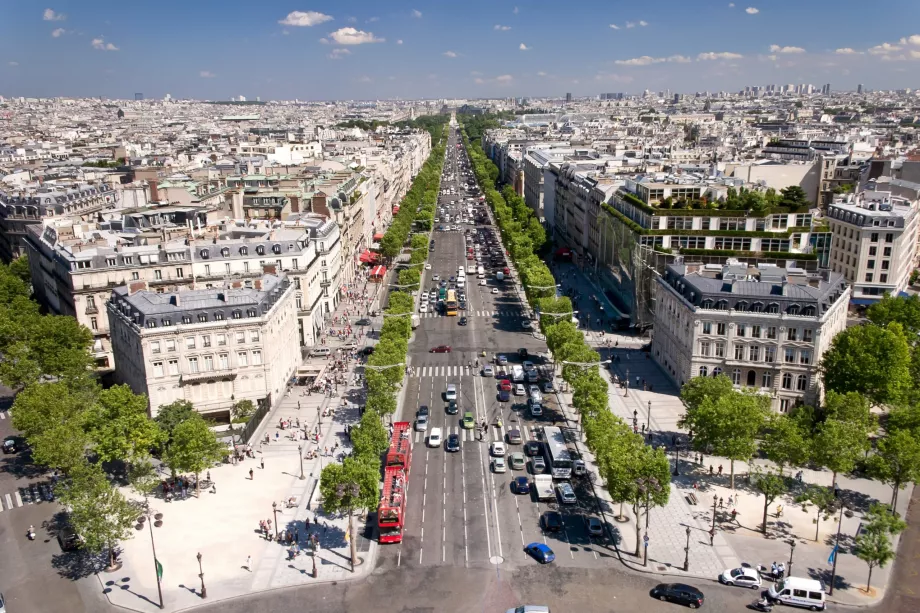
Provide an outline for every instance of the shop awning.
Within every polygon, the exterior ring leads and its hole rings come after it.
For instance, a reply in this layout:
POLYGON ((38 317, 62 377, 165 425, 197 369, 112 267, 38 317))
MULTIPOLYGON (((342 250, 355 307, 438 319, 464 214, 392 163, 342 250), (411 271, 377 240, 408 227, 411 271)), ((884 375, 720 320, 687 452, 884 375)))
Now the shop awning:
POLYGON ((373 263, 379 259, 379 254, 366 250, 360 255, 359 260, 364 263, 373 263))
POLYGON ((569 255, 572 253, 570 248, 566 247, 561 247, 557 249, 556 248, 555 255, 569 255))
POLYGON ((373 241, 376 242, 382 240, 384 237, 384 233, 380 232, 382 233, 375 233, 373 236, 373 241))
POLYGON ((378 265, 372 269, 371 274, 372 277, 383 277, 386 273, 387 267, 382 265, 378 265))

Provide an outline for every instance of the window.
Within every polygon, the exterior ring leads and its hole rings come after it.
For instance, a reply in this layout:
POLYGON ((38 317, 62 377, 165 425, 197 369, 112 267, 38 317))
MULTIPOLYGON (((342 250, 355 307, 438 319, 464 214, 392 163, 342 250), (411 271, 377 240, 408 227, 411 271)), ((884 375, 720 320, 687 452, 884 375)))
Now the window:
POLYGON ((808 379, 806 375, 798 375, 796 383, 796 389, 803 392, 807 391, 807 387, 808 379))
POLYGON ((221 312, 215 312, 214 315, 214 320, 219 321, 223 320, 225 315, 221 312))
POLYGON ((302 310, 302 297, 299 295, 295 297, 296 307, 298 310, 302 310))
POLYGON ((875 260, 873 259, 871 259, 867 261, 867 268, 870 269, 874 269, 875 267, 875 260))
POLYGON ((159 354, 161 351, 160 346, 160 342, 158 341, 152 341, 150 345, 151 351, 151 353, 155 354, 159 354))
POLYGON ((253 342, 258 342, 260 339, 260 335, 258 330, 254 330, 250 332, 250 341, 253 342))
POLYGON ((168 369, 170 375, 178 375, 179 373, 178 360, 174 359, 168 360, 168 369))
POLYGON ((238 366, 247 366, 248 364, 248 354, 245 352, 238 352, 238 366))
POLYGON ((88 309, 95 308, 96 308, 95 300, 94 296, 88 296, 86 297, 87 307, 88 309))
POLYGON ((188 359, 190 373, 199 373, 198 357, 192 357, 188 359))
POLYGON ((734 350, 734 360, 744 360, 744 351, 745 345, 735 345, 734 350))
POLYGON ((210 276, 211 274, 211 272, 210 265, 205 265, 204 270, 205 277, 206 276, 210 276))
POLYGON ((762 334, 762 327, 759 325, 753 325, 751 331, 751 337, 754 338, 760 338, 762 334))
POLYGON ((184 273, 183 268, 180 267, 175 269, 177 278, 184 278, 184 273))
POLYGON ((809 329, 803 329, 803 335, 802 340, 806 342, 812 342, 813 340, 813 330, 809 329))
POLYGON ((131 275, 132 280, 137 281, 135 280, 139 280, 139 273, 137 272, 132 272, 131 275))
POLYGON ((868 255, 871 256, 876 256, 877 254, 877 247, 875 246, 871 246, 869 249, 868 255))
POLYGON ((738 324, 737 326, 737 330, 736 335, 740 337, 745 337, 746 335, 746 325, 744 324, 738 324))
POLYGON ((202 338, 202 343, 203 347, 211 347, 211 339, 210 335, 204 335, 200 338, 202 338))
POLYGON ((229 263, 225 263, 225 274, 227 274, 227 275, 231 274, 231 264, 229 263))
POLYGON ((873 282, 873 277, 874 277, 873 273, 866 273, 865 278, 865 282, 869 282, 869 283, 873 282))
POLYGON ((301 281, 299 277, 295 277, 294 279, 295 289, 301 290, 301 281))
POLYGON ((299 268, 298 260, 297 258, 293 258, 292 261, 292 268, 295 269, 295 270, 299 268))
POLYGON ((798 329, 791 327, 787 329, 787 340, 792 341, 798 341, 798 329))
POLYGON ((883 260, 882 263, 882 270, 889 270, 890 262, 889 260, 883 260))
POLYGON ((252 365, 262 365, 262 358, 261 351, 255 349, 252 353, 252 365))
POLYGON ((222 370, 229 370, 229 358, 228 354, 221 354, 218 356, 219 362, 219 368, 222 370))
POLYGON ((711 334, 712 330, 712 326, 711 322, 703 322, 702 326, 702 330, 703 334, 711 334))
POLYGON ((780 412, 783 413, 787 412, 789 408, 789 400, 787 399, 781 399, 780 402, 780 412))
POLYGON ((731 379, 732 377, 732 383, 735 385, 740 385, 741 381, 741 370, 739 369, 734 369, 732 372, 731 379))
POLYGON ((776 339, 777 337, 777 331, 776 327, 768 327, 767 330, 767 337, 765 338, 772 339, 776 339))
POLYGON ((885 247, 883 251, 883 255, 886 257, 890 257, 892 253, 892 248, 890 247, 885 247))
POLYGON ((198 314, 198 321, 201 323, 206 323, 208 320, 207 314, 203 313, 199 313, 201 314, 198 314))
POLYGON ((236 343, 239 344, 244 344, 245 342, 245 332, 241 331, 237 331, 239 332, 236 332, 236 343))
POLYGON ((710 356, 711 348, 711 343, 708 341, 700 341, 700 355, 706 357, 710 356))
POLYGON ((244 261, 243 263, 244 271, 245 272, 247 273, 250 272, 250 264, 248 261, 244 261))
POLYGON ((799 352, 799 363, 805 365, 810 364, 810 351, 803 350, 799 352))
POLYGON ((225 334, 217 334, 216 336, 217 346, 225 346, 227 343, 227 338, 225 334))
POLYGON ((736 303, 735 308, 736 311, 747 311, 748 309, 748 303, 745 301, 740 301, 736 303))
POLYGON ((182 319, 182 323, 185 324, 191 324, 192 321, 190 316, 183 316, 182 319))
POLYGON ((717 326, 717 334, 720 335, 724 336, 726 333, 726 324, 724 323, 718 323, 717 326))
POLYGON ((145 323, 145 327, 148 328, 156 328, 157 324, 156 320, 152 319, 151 320, 147 320, 145 323))
POLYGON ((232 318, 235 319, 240 319, 242 316, 241 311, 237 310, 236 310, 232 312, 232 318))
POLYGON ((768 388, 772 387, 772 374, 769 372, 764 372, 762 375, 762 382, 761 387, 768 388))
POLYGON ((782 388, 787 390, 791 390, 793 385, 792 375, 789 373, 784 373, 782 377, 782 388))
POLYGON ((756 385, 756 372, 753 370, 749 370, 747 374, 747 378, 746 383, 747 386, 752 387, 756 385))
POLYGON ((706 366, 700 366, 699 371, 699 376, 704 377, 708 376, 708 367, 706 366))
POLYGON ((755 345, 749 346, 749 361, 757 362, 760 361, 760 347, 755 345))
POLYGON ((209 355, 204 357, 203 365, 204 367, 204 371, 212 371, 213 369, 213 357, 209 355))
POLYGON ((887 283, 888 281, 888 275, 886 274, 880 274, 880 283, 887 283))
POLYGON ((94 332, 98 330, 98 321, 96 317, 91 317, 90 324, 91 322, 91 328, 94 332))
POLYGON ((767 307, 766 313, 772 313, 774 314, 779 313, 779 305, 775 303, 770 303, 767 307))
POLYGON ((771 363, 775 362, 775 356, 776 348, 771 346, 766 346, 764 353, 764 362, 771 363))
POLYGON ((162 270, 155 270, 154 273, 155 276, 155 280, 162 280, 162 270))
POLYGON ((195 337, 187 337, 186 340, 186 348, 189 349, 194 349, 196 346, 196 342, 195 337))
POLYGON ((870 237, 870 241, 874 243, 879 241, 879 233, 871 233, 870 237))
POLYGON ((894 239, 894 234, 892 233, 887 233, 886 235, 885 242, 888 243, 892 243, 894 239))
POLYGON ((157 362, 153 362, 153 367, 154 377, 160 377, 164 376, 163 361, 159 361, 157 362))
POLYGON ((784 361, 787 363, 795 363, 795 350, 791 348, 785 349, 785 354, 784 361))
POLYGON ((794 304, 787 307, 787 314, 792 315, 798 315, 800 311, 800 306, 796 304, 794 304))
POLYGON ((256 317, 257 315, 257 313, 255 309, 248 309, 247 312, 247 316, 250 317, 256 317))
POLYGON ((751 308, 751 312, 763 312, 764 308, 764 306, 762 302, 756 302, 752 304, 751 308))
POLYGON ((725 343, 721 342, 717 342, 715 345, 715 357, 725 357, 725 343))
POLYGON ((176 343, 174 339, 167 339, 165 342, 165 348, 167 352, 172 352, 176 350, 176 343))

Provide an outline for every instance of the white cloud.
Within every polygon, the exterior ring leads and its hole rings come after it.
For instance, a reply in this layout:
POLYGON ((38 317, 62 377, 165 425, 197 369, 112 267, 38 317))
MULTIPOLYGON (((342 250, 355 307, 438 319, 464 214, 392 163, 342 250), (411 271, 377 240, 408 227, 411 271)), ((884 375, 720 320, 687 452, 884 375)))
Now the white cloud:
POLYGON ((412 13, 412 17, 417 18, 421 18, 422 16, 422 12, 416 9, 413 9, 412 13))
POLYGON ((767 58, 768 59, 771 61, 776 61, 778 56, 774 54, 770 54, 772 55, 768 55, 767 58))
POLYGON ((902 54, 900 55, 893 55, 895 56, 888 55, 884 55, 879 58, 883 61, 891 62, 898 61, 905 61, 909 58, 902 54))
POLYGON ((357 18, 353 16, 349 16, 346 21, 349 23, 355 23, 357 22, 357 18))
POLYGON ((497 31, 508 31, 512 29, 511 26, 496 24, 493 29, 497 31))
POLYGON ((398 39, 396 42, 397 45, 401 45, 403 44, 403 40, 402 39, 398 39))
POLYGON ((495 78, 495 81, 499 83, 507 83, 512 81, 514 76, 510 75, 506 74, 507 75, 501 75, 495 78))
POLYGON ((361 31, 351 27, 345 27, 329 34, 329 37, 336 43, 342 45, 356 45, 374 43, 379 43, 386 42, 384 38, 376 38, 373 33, 361 31))
POLYGON ((537 71, 537 76, 543 77, 547 76, 547 73, 543 71, 539 71, 538 73, 537 71))
POLYGON ((706 52, 698 54, 697 60, 701 61, 714 60, 725 60, 740 59, 744 57, 740 54, 729 52, 706 52))
POLYGON ((634 28, 636 24, 633 22, 631 22, 627 21, 625 25, 626 28, 629 29, 634 28))
POLYGON ((67 32, 64 28, 56 28, 58 29, 53 30, 51 34, 52 37, 57 38, 61 36, 67 32))
POLYGON ((333 60, 342 59, 351 54, 350 50, 346 48, 334 48, 328 55, 329 59, 335 59, 333 60))
POLYGON ((292 11, 282 20, 278 22, 283 25, 301 27, 310 27, 333 20, 333 17, 316 11, 292 11))
POLYGON ((880 45, 873 47, 868 50, 869 53, 875 55, 881 55, 899 51, 903 48, 898 45, 894 45, 886 42, 880 45))
POLYGON ((657 58, 645 55, 640 57, 624 60, 616 60, 615 64, 627 66, 644 66, 666 62, 666 58, 657 58))
POLYGON ((758 9, 754 7, 749 7, 745 9, 745 12, 752 15, 759 13, 759 9, 758 9))
POLYGON ((638 21, 638 25, 642 27, 646 27, 648 24, 649 23, 643 20, 638 21))
POLYGON ((97 50, 108 51, 117 51, 120 49, 111 43, 105 43, 104 39, 100 37, 92 40, 91 44, 93 48, 97 50))
POLYGON ((217 76, 216 74, 206 70, 202 70, 199 74, 200 78, 214 78, 217 76))
POLYGON ((9 61, 8 64, 10 66, 15 67, 19 65, 19 63, 15 61, 9 61))
POLYGON ((598 72, 595 77, 595 81, 604 81, 618 83, 629 83, 633 81, 633 77, 626 75, 621 75, 614 73, 598 72))
POLYGON ((43 13, 43 21, 62 21, 66 20, 67 16, 61 13, 56 13, 52 8, 46 8, 43 13))
POLYGON ((733 3, 729 3, 728 6, 730 8, 734 8, 735 6, 735 4, 733 3))
POLYGON ((846 48, 839 48, 835 50, 835 54, 846 55, 854 55, 858 54, 860 55, 864 53, 853 49, 848 47, 846 48))
POLYGON ((796 54, 805 53, 805 49, 800 47, 790 46, 780 46, 774 44, 769 48, 772 53, 787 54, 796 54))
POLYGON ((366 83, 371 83, 373 80, 368 76, 362 76, 359 80, 359 82, 366 83))
POLYGON ((373 16, 375 17, 371 17, 365 21, 367 22, 365 23, 373 23, 379 21, 379 17, 373 16))
POLYGON ((519 48, 522 51, 527 51, 531 49, 529 46, 528 48, 524 43, 520 43, 519 48))
POLYGON ((514 77, 509 74, 503 74, 505 75, 500 75, 493 78, 488 78, 478 77, 474 79, 474 83, 481 85, 489 83, 504 85, 510 84, 514 81, 514 77))
POLYGON ((485 82, 485 80, 481 78, 476 78, 475 80, 474 78, 474 83, 479 84, 484 84, 485 82))
POLYGON ((900 39, 903 44, 920 45, 920 35, 916 34, 909 37, 900 39))
POLYGON ((471 71, 470 74, 472 76, 480 76, 483 74, 479 71, 473 70, 475 71, 471 71))
POLYGON ((458 57, 458 54, 453 51, 449 50, 445 52, 444 51, 443 55, 449 58, 454 58, 458 57))
POLYGON ((516 5, 513 9, 513 14, 517 14, 519 13, 519 9, 516 5))
POLYGON ((674 55, 667 58, 667 62, 680 63, 689 63, 693 60, 689 57, 680 55, 674 55))
POLYGON ((618 30, 621 28, 615 24, 610 24, 609 26, 611 29, 618 30))

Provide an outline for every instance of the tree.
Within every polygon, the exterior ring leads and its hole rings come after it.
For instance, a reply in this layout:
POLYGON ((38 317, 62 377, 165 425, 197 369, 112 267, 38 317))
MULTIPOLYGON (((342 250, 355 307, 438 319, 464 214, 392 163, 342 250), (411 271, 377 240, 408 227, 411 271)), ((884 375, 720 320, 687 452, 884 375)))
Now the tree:
POLYGON ((169 404, 161 405, 155 418, 154 419, 166 435, 165 446, 168 447, 171 442, 174 430, 177 426, 198 414, 191 402, 184 400, 177 400, 169 404))
POLYGON ((792 185, 780 190, 780 206, 787 207, 793 209, 808 206, 810 203, 804 189, 797 185, 792 185))
POLYGON ((196 475, 196 496, 200 496, 200 481, 198 477, 199 473, 207 469, 228 455, 226 447, 218 441, 215 434, 201 416, 196 412, 195 416, 181 423, 173 430, 172 441, 164 455, 164 459, 166 463, 174 473, 188 471, 196 475))
POLYGON ((589 420, 583 425, 588 447, 595 455, 599 471, 613 500, 620 503, 620 518, 624 517, 623 504, 634 499, 636 484, 632 462, 633 458, 641 455, 644 442, 641 436, 634 433, 625 422, 616 418, 609 412, 593 420, 589 420))
POLYGON ((694 448, 726 457, 730 459, 730 484, 734 489, 734 461, 749 461, 756 449, 755 440, 765 421, 768 411, 768 398, 753 393, 734 391, 718 398, 705 397, 697 409, 688 412, 682 421, 694 432, 694 448))
MULTIPOLYGON (((561 321, 545 327, 546 342, 548 347, 555 357, 558 349, 570 343, 575 343, 584 342, 584 338, 582 333, 574 324, 569 321, 561 321)), ((542 316, 540 320, 550 320, 552 316, 542 316)))
POLYGON ((627 460, 627 469, 631 474, 634 488, 629 491, 635 517, 637 534, 635 556, 639 556, 640 546, 640 509, 645 509, 646 529, 649 523, 649 513, 651 508, 665 506, 669 500, 670 490, 670 463, 663 449, 655 449, 646 445, 642 445, 631 458, 627 460))
MULTIPOLYGON (((715 377, 694 377, 681 388, 680 396, 689 413, 698 408, 707 397, 716 400, 734 392, 734 387, 730 378, 726 375, 722 374, 715 377)), ((678 424, 682 427, 689 427, 682 424, 678 424)))
POLYGON ((852 471, 860 457, 864 454, 868 446, 868 439, 866 431, 862 424, 834 419, 830 419, 818 426, 818 431, 812 442, 812 461, 819 465, 832 471, 832 485, 836 485, 836 478, 839 473, 848 473, 852 471))
POLYGON ((352 569, 357 563, 357 557, 353 518, 356 511, 375 508, 379 500, 379 469, 377 465, 361 461, 357 458, 349 457, 344 460, 342 464, 330 464, 323 468, 320 479, 320 492, 325 513, 349 513, 349 529, 352 569))
POLYGON ((830 390, 842 393, 857 392, 865 395, 876 405, 898 404, 912 387, 912 380, 910 368, 911 358, 907 340, 900 324, 895 322, 883 327, 869 324, 848 328, 834 338, 820 365, 826 387, 830 390))
POLYGON ((920 476, 920 440, 911 432, 907 430, 897 430, 889 433, 878 441, 876 453, 869 460, 869 471, 876 478, 890 485, 893 489, 891 503, 892 508, 896 508, 899 489, 909 482, 917 481, 920 476))
POLYGON ((783 475, 784 467, 788 465, 794 466, 801 465, 809 458, 808 433, 802 429, 799 422, 787 414, 773 414, 768 418, 765 431, 760 444, 760 450, 779 467, 779 475, 783 475))
POLYGON ((886 294, 881 300, 870 307, 867 311, 867 318, 874 324, 883 328, 894 322, 900 323, 907 337, 916 343, 920 330, 920 296, 914 295, 907 297, 900 296, 896 297, 886 294))
POLYGON ((750 482, 753 488, 764 496, 764 502, 762 528, 763 535, 767 535, 768 515, 768 509, 775 499, 787 491, 786 483, 782 476, 770 472, 764 473, 754 468, 754 473, 751 477, 750 482))
POLYGON ((109 552, 109 566, 113 568, 115 561, 115 550, 117 543, 130 537, 139 510, 136 505, 126 499, 107 479, 99 464, 85 464, 75 470, 64 480, 60 498, 62 503, 70 509, 70 520, 75 532, 81 536, 85 548, 94 553, 109 552))
POLYGON ((872 570, 876 566, 882 568, 894 558, 895 553, 891 546, 890 536, 897 534, 906 529, 906 523, 890 511, 886 505, 873 504, 865 515, 864 532, 856 538, 856 549, 857 557, 867 563, 869 569, 866 592, 870 591, 872 570))
POLYGON ((350 436, 355 456, 364 459, 379 461, 380 457, 388 448, 390 438, 387 430, 383 425, 379 414, 371 410, 365 410, 358 425, 350 430, 350 436))
POLYGON ((62 381, 47 383, 35 383, 26 387, 16 397, 11 411, 13 426, 22 432, 32 449, 32 460, 38 464, 62 470, 66 474, 86 462, 86 450, 90 444, 90 439, 86 433, 86 407, 94 402, 95 389, 79 388, 75 390, 62 381))
POLYGON ((234 421, 245 422, 249 420, 255 412, 256 408, 254 403, 248 399, 242 399, 234 403, 231 409, 231 416, 234 421))
POLYGON ((816 517, 815 522, 816 526, 815 541, 817 542, 819 537, 820 523, 823 517, 824 522, 830 518, 830 514, 837 508, 838 501, 831 487, 824 487, 810 484, 806 490, 795 498, 796 502, 802 504, 803 510, 807 510, 809 504, 814 505, 816 512, 816 517))
POLYGON ((20 280, 27 285, 31 285, 31 272, 28 257, 27 255, 23 255, 9 263, 9 271, 12 275, 20 280))
POLYGON ((94 451, 102 462, 109 462, 119 460, 130 462, 146 457, 164 441, 164 433, 156 423, 147 416, 147 396, 137 395, 126 385, 116 385, 99 393, 96 403, 88 410, 87 421, 88 434, 95 444, 94 451))

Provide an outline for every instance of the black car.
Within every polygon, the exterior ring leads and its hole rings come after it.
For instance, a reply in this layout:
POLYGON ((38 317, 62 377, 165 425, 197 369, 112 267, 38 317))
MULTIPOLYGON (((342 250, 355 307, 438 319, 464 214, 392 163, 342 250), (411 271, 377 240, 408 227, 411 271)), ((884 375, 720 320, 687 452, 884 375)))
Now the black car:
POLYGON ((562 530, 564 526, 562 515, 557 511, 546 511, 541 517, 541 524, 544 531, 549 532, 558 532, 562 530))
POLYGON ((514 493, 519 494, 528 494, 530 491, 530 485, 529 481, 526 477, 520 476, 522 477, 516 477, 512 482, 511 486, 514 493))
POLYGON ((367 346, 362 349, 359 353, 366 356, 369 355, 373 354, 375 350, 375 347, 371 346, 367 346))
POLYGON ((355 322, 356 325, 363 326, 371 325, 371 320, 366 318, 362 318, 355 322))
POLYGON ((651 596, 660 600, 682 604, 691 608, 697 608, 702 606, 704 601, 704 595, 700 590, 692 586, 686 584, 676 583, 670 584, 660 584, 651 591, 651 596))
POLYGON ((458 403, 454 400, 450 400, 445 410, 447 414, 458 414, 458 403))
POLYGON ((538 441, 530 440, 525 443, 524 447, 524 451, 527 456, 534 456, 542 454, 542 444, 538 441))
POLYGON ((6 454, 16 453, 19 451, 19 447, 14 437, 8 437, 3 441, 2 446, 3 452, 6 454))
POLYGON ((71 527, 66 526, 57 534, 57 540, 62 551, 73 551, 79 549, 82 543, 80 537, 75 533, 71 527))
POLYGON ((461 317, 458 322, 458 325, 462 326, 466 326, 468 322, 468 321, 467 317, 463 316, 465 317, 461 317))
POLYGON ((460 438, 458 434, 450 434, 446 442, 446 450, 450 452, 455 452, 460 450, 460 438))
POLYGON ((428 416, 429 414, 429 407, 426 405, 421 405, 418 410, 417 413, 418 416, 428 416))

